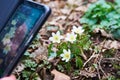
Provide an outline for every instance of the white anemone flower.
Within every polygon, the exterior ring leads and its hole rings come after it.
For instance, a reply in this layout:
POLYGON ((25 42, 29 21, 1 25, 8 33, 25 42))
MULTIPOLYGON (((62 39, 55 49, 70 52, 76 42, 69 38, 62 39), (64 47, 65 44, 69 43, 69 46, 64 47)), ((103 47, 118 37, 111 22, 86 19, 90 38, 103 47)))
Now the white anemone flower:
POLYGON ((11 49, 11 44, 9 44, 6 46, 5 47, 3 51, 6 55, 11 49))
POLYGON ((80 35, 84 32, 84 30, 81 26, 79 27, 73 26, 72 32, 76 33, 80 35))
POLYGON ((65 40, 71 42, 72 44, 75 40, 76 42, 76 38, 78 36, 74 33, 67 33, 66 36, 65 40))
POLYGON ((63 61, 68 62, 69 61, 71 57, 71 52, 69 48, 68 51, 64 49, 63 48, 63 53, 59 56, 61 56, 63 61))
POLYGON ((6 34, 2 41, 4 45, 9 44, 11 42, 10 38, 10 34, 6 34))
POLYGON ((55 34, 56 33, 52 33, 52 37, 51 37, 48 39, 54 43, 60 43, 60 40, 63 39, 63 36, 61 36, 59 31, 55 34))
POLYGON ((3 39, 3 44, 5 45, 10 43, 12 41, 10 39, 6 38, 3 39))

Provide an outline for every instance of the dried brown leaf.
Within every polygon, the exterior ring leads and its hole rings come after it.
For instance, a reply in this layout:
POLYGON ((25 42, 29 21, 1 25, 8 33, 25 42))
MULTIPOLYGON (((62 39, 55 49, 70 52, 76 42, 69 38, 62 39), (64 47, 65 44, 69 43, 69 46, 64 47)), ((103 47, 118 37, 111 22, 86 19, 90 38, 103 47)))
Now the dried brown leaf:
POLYGON ((93 29, 95 30, 92 32, 97 33, 101 32, 101 35, 105 37, 112 38, 112 34, 107 33, 105 30, 99 28, 95 28, 97 29, 93 29))
POLYGON ((82 4, 82 0, 67 0, 67 3, 70 5, 75 5, 80 6, 78 5, 82 4))
POLYGON ((13 73, 17 74, 21 74, 19 73, 23 71, 25 67, 24 64, 21 63, 20 62, 14 70, 13 73))
POLYGON ((38 68, 37 70, 39 71, 37 71, 41 79, 42 80, 53 80, 53 78, 54 76, 49 72, 50 71, 45 68, 41 68, 43 69, 38 68))
POLYGON ((55 77, 54 76, 54 80, 70 80, 70 77, 66 75, 65 74, 58 71, 54 69, 54 70, 51 71, 52 75, 53 73, 55 77))
POLYGON ((43 46, 40 46, 39 48, 32 53, 33 57, 36 61, 37 62, 41 61, 42 60, 47 60, 47 56, 48 52, 47 48, 43 46))
POLYGON ((108 40, 106 41, 105 41, 100 44, 103 48, 110 49, 114 48, 115 49, 120 49, 120 42, 119 42, 115 40, 114 41, 112 40, 108 40))
POLYGON ((69 15, 71 11, 71 9, 64 8, 60 10, 62 11, 61 12, 64 14, 69 15))
POLYGON ((40 31, 40 35, 47 35, 47 31, 46 27, 42 28, 40 31))
POLYGON ((81 70, 80 73, 81 76, 90 77, 96 77, 98 75, 94 72, 88 72, 84 70, 81 70))
POLYGON ((85 6, 80 6, 76 8, 75 11, 87 12, 85 11, 87 11, 87 7, 85 6))
POLYGON ((82 15, 81 12, 72 12, 69 16, 68 18, 69 20, 78 21, 82 15))

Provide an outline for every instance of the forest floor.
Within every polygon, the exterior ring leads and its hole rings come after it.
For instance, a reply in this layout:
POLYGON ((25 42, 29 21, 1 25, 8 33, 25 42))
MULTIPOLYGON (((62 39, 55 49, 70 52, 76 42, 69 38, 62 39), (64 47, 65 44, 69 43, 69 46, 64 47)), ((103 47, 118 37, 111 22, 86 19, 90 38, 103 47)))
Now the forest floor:
MULTIPOLYGON (((89 48, 80 52, 81 54, 73 59, 70 60, 69 65, 68 63, 61 60, 61 57, 57 56, 54 54, 52 54, 52 58, 49 58, 48 55, 50 56, 50 45, 51 43, 49 39, 52 35, 52 33, 57 33, 55 32, 60 31, 64 37, 67 33, 70 33, 73 28, 73 26, 78 26, 76 27, 83 26, 83 25, 84 24, 80 23, 80 20, 84 15, 92 3, 96 2, 96 0, 40 0, 35 0, 37 1, 45 4, 49 6, 52 10, 51 16, 49 18, 41 30, 36 38, 32 43, 25 55, 17 67, 14 71, 14 72, 18 78, 18 80, 120 80, 120 40, 108 37, 112 35, 105 32, 107 31, 97 28, 91 33, 90 34, 85 30, 87 35, 84 36, 85 37, 88 35, 90 35, 89 39, 88 37, 88 42, 90 39, 90 45, 86 45, 87 41, 83 41, 82 45, 85 45, 89 48)), ((58 49, 62 47, 66 47, 66 46, 63 41, 63 46, 61 43, 58 49)), ((72 46, 73 50, 77 52, 76 47, 72 46)), ((52 48, 54 49, 53 51, 58 51, 57 48, 52 48)), ((68 43, 69 46, 72 43, 68 43)), ((75 46, 78 46, 77 43, 75 46)))

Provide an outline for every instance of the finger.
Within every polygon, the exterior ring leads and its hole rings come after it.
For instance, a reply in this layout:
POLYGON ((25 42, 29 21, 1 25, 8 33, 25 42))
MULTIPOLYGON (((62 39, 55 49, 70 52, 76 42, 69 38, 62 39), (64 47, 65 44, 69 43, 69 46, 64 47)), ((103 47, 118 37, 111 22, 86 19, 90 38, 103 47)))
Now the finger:
POLYGON ((13 75, 12 75, 8 77, 5 77, 1 79, 0 80, 16 80, 15 76, 13 75))

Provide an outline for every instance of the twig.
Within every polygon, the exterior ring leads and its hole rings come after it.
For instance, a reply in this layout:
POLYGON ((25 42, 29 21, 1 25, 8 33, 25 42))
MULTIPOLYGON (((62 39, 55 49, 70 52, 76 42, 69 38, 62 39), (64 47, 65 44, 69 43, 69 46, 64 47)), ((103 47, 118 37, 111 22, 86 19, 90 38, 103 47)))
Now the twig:
POLYGON ((95 57, 95 51, 90 58, 84 63, 83 67, 85 67, 86 64, 94 57, 95 57))
POLYGON ((98 74, 98 76, 99 80, 101 79, 100 72, 99 71, 99 67, 97 65, 97 69, 96 67, 98 74))
POLYGON ((101 66, 101 62, 102 58, 101 57, 98 63, 99 68, 105 76, 106 77, 107 77, 106 73, 104 71, 101 66))
POLYGON ((116 58, 103 58, 105 59, 110 60, 114 61, 112 60, 119 61, 120 61, 120 59, 116 58))
POLYGON ((82 57, 86 60, 87 60, 87 58, 83 51, 81 47, 80 48, 82 57))

